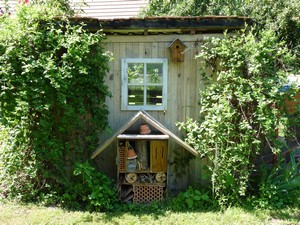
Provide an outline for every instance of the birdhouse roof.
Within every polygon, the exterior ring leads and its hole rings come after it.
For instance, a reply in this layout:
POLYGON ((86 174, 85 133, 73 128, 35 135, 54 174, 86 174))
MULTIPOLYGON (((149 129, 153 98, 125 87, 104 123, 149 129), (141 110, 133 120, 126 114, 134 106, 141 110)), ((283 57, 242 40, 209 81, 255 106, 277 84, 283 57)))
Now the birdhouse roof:
POLYGON ((167 47, 169 48, 173 46, 174 45, 178 44, 178 43, 184 47, 187 48, 187 46, 178 38, 177 38, 167 47))
MULTIPOLYGON (((141 119, 145 121, 145 122, 153 127, 163 134, 164 135, 160 135, 160 138, 168 139, 169 137, 174 140, 174 141, 192 154, 199 157, 199 153, 193 148, 187 144, 177 136, 147 113, 143 110, 140 110, 139 112, 126 123, 110 138, 104 143, 95 150, 91 157, 93 159, 112 143, 115 140, 120 136, 128 129, 139 120, 141 119)), ((145 139, 148 135, 137 135, 137 138, 141 138, 138 136, 143 136, 145 139)), ((149 135, 151 138, 155 138, 155 135, 149 135)))

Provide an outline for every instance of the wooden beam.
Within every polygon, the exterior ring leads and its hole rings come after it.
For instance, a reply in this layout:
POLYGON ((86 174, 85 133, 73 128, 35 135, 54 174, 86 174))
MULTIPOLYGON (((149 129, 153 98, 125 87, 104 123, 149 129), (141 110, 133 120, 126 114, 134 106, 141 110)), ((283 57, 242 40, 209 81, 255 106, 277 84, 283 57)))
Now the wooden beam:
POLYGON ((169 135, 156 135, 150 134, 146 135, 134 134, 121 134, 117 136, 118 139, 122 139, 135 140, 133 139, 142 140, 151 140, 149 139, 156 140, 165 140, 169 139, 169 135))

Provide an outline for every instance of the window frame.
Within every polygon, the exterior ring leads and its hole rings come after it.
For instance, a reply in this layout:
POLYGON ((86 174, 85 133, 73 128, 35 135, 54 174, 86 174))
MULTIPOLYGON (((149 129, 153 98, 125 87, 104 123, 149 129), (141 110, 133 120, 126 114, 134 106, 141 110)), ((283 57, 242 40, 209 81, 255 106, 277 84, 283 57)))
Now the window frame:
MULTIPOLYGON (((122 65, 121 74, 121 110, 139 110, 160 111, 167 110, 167 92, 168 70, 168 59, 166 58, 122 58, 121 61, 122 59, 121 67, 122 65), (128 64, 130 63, 144 63, 144 68, 146 68, 145 64, 150 63, 161 63, 163 64, 162 73, 162 104, 160 105, 146 105, 146 101, 143 105, 129 105, 128 102, 128 73, 127 75, 128 68, 128 64)), ((145 87, 150 86, 152 85, 147 85, 145 77, 146 75, 144 71, 144 81, 142 85, 144 86, 144 94, 143 95, 145 100, 145 97, 146 91, 145 87)))

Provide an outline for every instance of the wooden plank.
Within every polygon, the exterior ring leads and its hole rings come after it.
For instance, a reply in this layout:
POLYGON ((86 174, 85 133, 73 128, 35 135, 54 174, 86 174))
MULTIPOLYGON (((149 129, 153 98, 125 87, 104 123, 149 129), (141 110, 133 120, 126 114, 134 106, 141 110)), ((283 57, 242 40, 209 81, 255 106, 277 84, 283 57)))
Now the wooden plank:
POLYGON ((110 10, 119 10, 121 11, 125 9, 128 9, 136 12, 137 11, 140 9, 140 5, 138 5, 138 1, 118 1, 112 4, 113 1, 106 1, 108 2, 103 1, 103 2, 98 1, 88 2, 85 0, 86 4, 88 4, 88 6, 84 6, 82 7, 83 9, 86 8, 99 9, 101 6, 101 10, 107 9, 110 10))
POLYGON ((117 17, 122 18, 137 17, 140 10, 143 7, 147 4, 147 0, 129 0, 125 1, 117 0, 87 0, 83 2, 86 4, 82 4, 82 0, 71 0, 72 7, 75 11, 77 15, 81 16, 92 17, 102 19, 112 19, 117 17))
MULTIPOLYGON (((166 54, 166 50, 169 50, 165 47, 165 43, 163 42, 158 42, 158 58, 168 58, 166 54)), ((158 112, 156 117, 159 121, 163 121, 164 124, 167 128, 168 126, 168 124, 166 122, 166 111, 162 112, 164 113, 160 113, 158 112)), ((168 101, 168 92, 169 86, 168 79, 169 73, 167 70, 167 86, 166 93, 165 97, 167 101, 166 100, 166 105, 168 101)), ((168 63, 169 65, 169 62, 168 63)))
POLYGON ((185 82, 184 82, 186 74, 185 73, 185 68, 184 63, 176 63, 177 65, 177 74, 176 97, 177 101, 176 116, 173 121, 183 121, 185 118, 183 114, 184 112, 184 103, 185 105, 184 99, 185 93, 190 90, 188 90, 186 89, 185 82))
POLYGON ((119 57, 122 55, 122 48, 121 48, 119 43, 113 43, 113 48, 114 60, 113 62, 114 76, 112 81, 113 85, 112 99, 114 104, 112 109, 109 109, 110 113, 110 114, 113 119, 112 123, 110 125, 114 130, 120 127, 121 127, 120 122, 120 113, 121 99, 120 101, 121 92, 120 85, 121 87, 120 81, 121 83, 121 64, 120 66, 121 61, 119 57))
POLYGON ((151 53, 152 57, 153 58, 158 58, 158 50, 159 52, 158 46, 158 42, 153 42, 151 47, 152 51, 152 55, 151 53))
POLYGON ((135 43, 135 46, 138 47, 139 52, 138 53, 138 58, 144 58, 145 56, 145 43, 143 42, 138 42, 140 43, 135 43))
POLYGON ((198 104, 195 102, 190 102, 191 98, 191 94, 192 95, 199 92, 187 91, 190 90, 194 90, 196 89, 191 89, 192 84, 193 85, 190 81, 190 80, 193 75, 192 73, 191 75, 191 62, 192 58, 191 55, 191 51, 192 43, 190 42, 187 43, 187 49, 191 49, 184 52, 186 53, 183 53, 185 58, 184 59, 184 85, 186 89, 184 99, 184 114, 180 120, 180 121, 184 121, 186 117, 189 117, 190 115, 190 110, 192 106, 198 104))
POLYGON ((169 139, 169 135, 147 135, 131 134, 121 134, 116 137, 119 139, 121 139, 136 140, 134 139, 139 140, 165 140, 169 139))
POLYGON ((151 58, 152 56, 152 43, 148 43, 150 42, 146 43, 145 44, 145 58, 151 58))
POLYGON ((167 141, 158 141, 154 140, 156 141, 150 141, 150 171, 154 173, 161 172, 167 172, 167 168, 168 150, 168 145, 167 141))
MULTIPOLYGON (((85 0, 84 2, 88 4, 92 4, 92 3, 96 4, 101 3, 105 3, 107 5, 111 5, 119 2, 120 3, 136 3, 134 4, 143 3, 147 3, 147 1, 145 0, 85 0)), ((72 3, 81 3, 84 1, 80 0, 71 0, 72 3)), ((15 0, 8 0, 11 1, 17 1, 15 0)))
POLYGON ((142 58, 140 57, 139 56, 139 44, 137 43, 132 43, 132 58, 142 58))
POLYGON ((126 43, 125 46, 125 52, 126 58, 133 58, 133 43, 126 43))
MULTIPOLYGON (((109 63, 110 69, 106 76, 105 77, 105 83, 108 87, 108 90, 112 93, 114 93, 114 82, 112 82, 114 78, 114 67, 113 62, 111 62, 109 63)), ((106 103, 109 109, 113 111, 114 107, 114 99, 110 97, 106 97, 106 103)), ((105 48, 105 50, 112 52, 114 51, 114 44, 109 42, 104 44, 105 48)), ((111 119, 111 115, 108 115, 108 121, 110 125, 113 121, 114 121, 112 117, 111 119)))
POLYGON ((13 14, 15 11, 18 4, 18 1, 16 0, 7 0, 9 1, 0 0, 0 9, 1 7, 4 11, 7 7, 8 9, 8 11, 13 14))
POLYGON ((123 81, 121 77, 122 71, 121 60, 122 58, 126 58, 126 45, 123 43, 118 43, 119 49, 119 54, 120 55, 116 56, 116 60, 118 60, 118 67, 120 71, 118 79, 115 83, 116 88, 117 86, 117 90, 114 94, 116 95, 115 110, 113 113, 114 113, 116 118, 117 118, 117 123, 115 124, 115 128, 121 127, 125 121, 126 121, 131 117, 128 117, 126 112, 122 111, 121 112, 122 99, 121 86, 123 85, 123 81))
POLYGON ((199 89, 198 87, 199 83, 204 83, 202 82, 201 81, 200 70, 198 70, 197 63, 196 55, 198 55, 198 48, 197 50, 199 43, 197 42, 191 42, 191 44, 189 52, 189 56, 187 60, 190 60, 190 76, 189 74, 190 80, 190 90, 198 90, 196 91, 190 92, 189 103, 190 110, 188 114, 189 117, 193 118, 197 118, 200 110, 198 109, 199 105, 197 100, 199 95, 199 89))

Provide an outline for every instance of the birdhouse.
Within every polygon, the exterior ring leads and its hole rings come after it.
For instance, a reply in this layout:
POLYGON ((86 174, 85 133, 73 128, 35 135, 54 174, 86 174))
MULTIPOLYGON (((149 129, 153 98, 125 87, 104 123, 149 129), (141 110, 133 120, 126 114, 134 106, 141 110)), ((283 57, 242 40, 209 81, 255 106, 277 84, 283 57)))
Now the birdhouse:
POLYGON ((184 62, 184 51, 187 47, 180 39, 176 38, 168 47, 170 48, 172 61, 175 62, 184 62))

